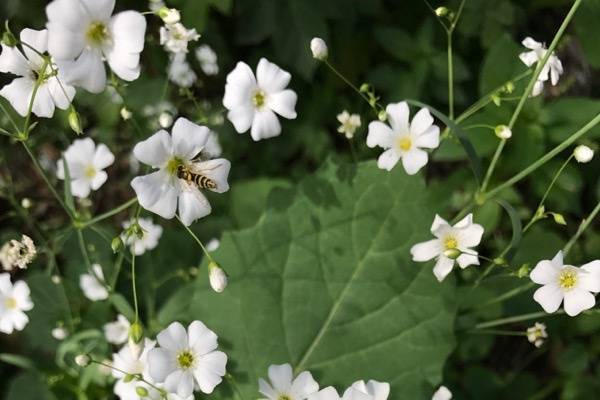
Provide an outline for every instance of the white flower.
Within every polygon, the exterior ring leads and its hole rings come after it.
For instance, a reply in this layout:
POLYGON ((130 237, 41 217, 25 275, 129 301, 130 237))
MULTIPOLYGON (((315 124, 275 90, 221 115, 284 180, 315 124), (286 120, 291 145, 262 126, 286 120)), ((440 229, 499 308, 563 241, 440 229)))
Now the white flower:
POLYGON ((18 281, 13 284, 8 273, 0 273, 0 332, 10 334, 14 331, 21 331, 27 324, 29 319, 24 311, 28 311, 33 308, 33 304, 30 298, 30 290, 25 281, 18 281))
POLYGON ((197 76, 187 61, 186 61, 184 52, 172 55, 168 69, 168 76, 170 80, 178 86, 184 88, 188 88, 192 86, 197 80, 197 76))
POLYGON ((374 380, 370 380, 365 384, 364 380, 360 380, 353 383, 352 386, 354 389, 358 390, 363 393, 367 394, 373 397, 373 400, 387 400, 390 392, 390 387, 389 383, 385 382, 379 382, 374 380))
POLYGON ((134 353, 128 345, 123 346, 118 353, 113 354, 112 368, 112 376, 117 379, 114 388, 114 392, 122 400, 139 400, 140 398, 136 392, 136 387, 142 387, 147 390, 150 394, 154 395, 157 391, 143 381, 135 379, 131 380, 126 379, 126 373, 129 375, 139 375, 146 380, 149 380, 147 358, 149 353, 155 346, 155 342, 146 338, 140 345, 142 347, 141 351, 134 353))
POLYGON ((102 268, 99 264, 93 264, 92 267, 93 273, 86 273, 81 275, 79 281, 80 287, 87 298, 92 301, 96 301, 103 300, 107 299, 109 294, 107 289, 104 283, 104 276, 102 268))
POLYGON ((174 24, 179 22, 181 18, 181 16, 179 10, 172 8, 168 8, 163 6, 158 10, 158 14, 165 24, 174 24))
POLYGON ((594 153, 592 149, 587 146, 583 145, 579 145, 574 149, 574 153, 573 153, 576 160, 580 163, 586 163, 592 160, 594 153))
POLYGON ((21 241, 15 240, 14 239, 4 244, 0 250, 0 262, 4 270, 10 271, 15 267, 22 269, 26 269, 28 265, 33 261, 37 253, 36 247, 32 239, 26 235, 22 235, 21 241))
MULTIPOLYGON (((563 72, 563 67, 561 61, 553 53, 548 59, 541 71, 533 88, 531 96, 537 96, 542 92, 544 83, 550 78, 551 83, 554 87, 558 83, 559 77, 563 72)), ((547 50, 543 44, 538 42, 528 36, 522 42, 523 46, 530 50, 520 54, 519 57, 523 63, 529 67, 540 61, 545 57, 547 50)))
POLYGON ((226 371, 227 356, 222 352, 217 350, 217 335, 206 327, 201 321, 193 321, 187 330, 178 322, 171 323, 168 328, 160 332, 157 336, 157 340, 160 347, 151 350, 148 356, 149 374, 152 379, 159 383, 164 382, 164 389, 168 392, 176 394, 182 397, 188 397, 193 393, 195 381, 202 393, 210 394, 221 381, 226 371))
POLYGON ((309 396, 307 400, 374 400, 373 396, 365 393, 353 387, 348 387, 341 398, 335 388, 330 386, 323 389, 316 393, 309 396))
POLYGON ((226 287, 228 283, 228 279, 227 275, 223 269, 218 266, 218 264, 212 262, 208 264, 209 274, 209 281, 212 288, 215 292, 219 293, 223 292, 226 287))
POLYGON ((85 198, 89 195, 91 190, 97 190, 104 184, 108 176, 104 169, 113 164, 115 158, 106 145, 100 143, 97 147, 92 138, 76 139, 63 154, 63 158, 59 160, 57 164, 57 177, 64 180, 65 178, 63 159, 66 161, 69 170, 69 174, 71 182, 71 191, 74 196, 81 198, 85 198))
POLYGON ((165 5, 164 1, 160 0, 149 0, 149 9, 153 12, 158 12, 161 8, 165 7, 165 5))
POLYGON ((132 81, 138 78, 140 73, 139 57, 144 45, 144 37, 147 23, 141 13, 134 11, 124 11, 111 16, 115 5, 115 0, 54 0, 45 8, 48 19, 47 27, 49 36, 48 49, 62 72, 68 77, 68 83, 80 86, 94 94, 103 91, 106 85, 106 72, 103 61, 106 60, 114 73, 123 80, 132 81))
POLYGON ((206 45, 202 45, 196 49, 195 53, 196 57, 200 64, 202 71, 207 75, 215 75, 219 73, 219 68, 217 62, 217 55, 210 46, 206 45))
POLYGON ((65 339, 68 335, 68 331, 62 326, 59 326, 51 330, 51 332, 52 336, 57 340, 61 341, 65 339))
MULTIPOLYGON (((157 245, 164 229, 159 225, 154 224, 151 218, 138 218, 137 221, 142 230, 141 237, 137 237, 135 234, 128 237, 124 235, 121 237, 124 243, 129 246, 137 256, 144 254, 148 250, 154 249, 157 245)), ((135 219, 123 222, 122 226, 124 230, 127 230, 135 220, 135 219)))
POLYGON ((510 128, 508 126, 504 125, 497 125, 494 130, 495 134, 498 138, 506 140, 512 137, 512 132, 510 128))
POLYGON ((437 258, 436 264, 433 271, 437 279, 441 282, 451 271, 454 265, 455 258, 461 268, 465 268, 470 265, 479 265, 478 252, 472 249, 480 243, 484 230, 481 225, 473 223, 473 215, 469 214, 464 218, 453 226, 436 214, 431 229, 431 233, 437 238, 429 241, 416 244, 410 250, 414 261, 422 262, 437 258))
POLYGON ((290 74, 262 57, 257 65, 256 77, 248 65, 242 62, 238 62, 234 70, 228 74, 223 104, 229 111, 227 116, 238 133, 243 133, 251 129, 251 137, 256 141, 276 136, 281 133, 281 127, 276 114, 288 119, 296 119, 295 107, 297 99, 296 93, 290 89, 285 89, 289 83, 291 78, 290 74))
POLYGON ((134 178, 131 184, 137 195, 140 206, 167 219, 173 218, 178 205, 179 209, 179 216, 184 224, 189 226, 193 221, 211 213, 211 206, 197 184, 178 178, 178 170, 185 170, 209 179, 215 188, 207 189, 219 193, 226 192, 229 188, 227 180, 230 168, 230 162, 225 159, 217 159, 205 161, 195 161, 194 159, 202 150, 206 143, 209 131, 206 127, 197 125, 184 118, 178 118, 172 129, 172 135, 163 130, 159 131, 149 138, 137 144, 134 149, 134 155, 140 161, 159 170, 147 175, 134 178))
POLYGON ((81 367, 87 367, 90 363, 91 362, 90 357, 84 354, 79 354, 74 359, 76 364, 81 367))
POLYGON ((41 77, 41 81, 36 93, 32 109, 33 113, 39 117, 52 117, 56 107, 64 110, 69 107, 75 94, 75 89, 64 81, 62 73, 58 74, 52 71, 57 69, 54 64, 45 64, 44 60, 34 49, 41 53, 46 53, 48 45, 48 30, 41 30, 23 29, 20 34, 20 40, 33 48, 22 45, 23 54, 17 47, 10 47, 2 44, 2 52, 0 56, 0 72, 10 73, 19 76, 0 90, 0 95, 8 100, 17 113, 22 116, 26 116, 37 79, 41 77))
POLYGON ((103 327, 104 334, 107 341, 112 344, 119 345, 127 342, 129 335, 129 330, 131 325, 127 318, 123 315, 119 314, 116 321, 105 324, 103 327))
POLYGON ((187 53, 188 42, 198 40, 200 36, 195 29, 186 29, 184 25, 180 23, 176 23, 174 24, 168 24, 160 28, 160 44, 164 46, 167 51, 173 53, 187 53))
POLYGON ((424 108, 417 112, 409 125, 409 109, 406 101, 388 105, 386 111, 391 127, 379 121, 374 121, 370 123, 368 128, 367 145, 372 148, 378 146, 386 150, 380 156, 378 160, 378 168, 391 170, 401 158, 405 170, 410 175, 416 174, 428 162, 428 153, 421 148, 433 149, 439 147, 439 128, 433 124, 434 120, 431 116, 428 109, 424 108))
POLYGON ((328 55, 328 48, 326 43, 323 39, 316 37, 311 40, 310 45, 311 51, 314 58, 319 60, 323 60, 327 59, 328 55))
POLYGON ((535 283, 544 285, 534 293, 534 300, 538 302, 548 314, 557 311, 564 299, 564 310, 570 316, 575 316, 585 310, 592 308, 595 304, 594 293, 600 292, 600 259, 583 265, 579 268, 563 264, 563 254, 560 250, 553 259, 540 261, 530 273, 531 280, 535 283))
POLYGON ((261 378, 259 380, 259 390, 267 399, 272 400, 286 399, 289 400, 302 400, 306 399, 311 395, 316 393, 319 389, 319 385, 313 378, 310 372, 305 371, 301 373, 294 379, 291 364, 284 364, 282 365, 270 365, 268 369, 269 383, 261 378))
POLYGON ((533 345, 538 348, 545 342, 544 341, 548 336, 546 329, 546 325, 542 323, 536 322, 533 326, 529 327, 526 332, 529 343, 535 344, 533 345))
POLYGON ((213 238, 207 242, 205 246, 208 252, 212 252, 217 250, 219 248, 220 244, 220 240, 216 238, 213 238))
POLYGON ((452 398, 452 394, 450 390, 445 386, 440 386, 438 390, 436 391, 432 397, 432 400, 451 400, 452 398))
POLYGON ((356 131, 361 125, 361 120, 359 114, 350 114, 345 109, 343 112, 337 115, 337 119, 341 124, 338 128, 338 132, 345 134, 346 138, 351 139, 354 135, 356 131))

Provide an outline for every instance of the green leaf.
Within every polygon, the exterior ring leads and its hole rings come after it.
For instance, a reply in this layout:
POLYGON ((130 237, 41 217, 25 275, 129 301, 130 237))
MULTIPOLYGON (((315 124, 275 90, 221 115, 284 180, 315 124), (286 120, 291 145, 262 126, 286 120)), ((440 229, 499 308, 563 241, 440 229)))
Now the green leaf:
POLYGON ((55 400, 56 398, 52 393, 43 379, 43 376, 34 372, 25 372, 10 380, 10 382, 5 400, 55 400))
POLYGON ((135 321, 135 313, 133 309, 127 300, 121 294, 117 293, 112 293, 109 298, 110 301, 119 313, 126 317, 130 321, 135 321))
POLYGON ((35 369, 35 365, 30 359, 17 354, 1 353, 0 356, 0 361, 9 364, 16 366, 23 369, 31 369, 31 370, 35 369))
POLYGON ((340 166, 329 161, 324 169, 301 182, 296 190, 276 191, 270 196, 266 211, 253 228, 223 234, 220 248, 212 256, 229 272, 229 287, 221 294, 214 293, 207 284, 206 274, 202 273, 193 287, 195 293, 178 296, 164 307, 178 312, 171 318, 160 312, 161 322, 168 323, 186 313, 188 320, 200 318, 220 336, 220 343, 232 361, 230 371, 237 380, 244 398, 257 398, 257 378, 265 377, 270 364, 290 362, 298 371, 309 370, 317 375, 322 386, 335 385, 342 388, 358 379, 369 378, 391 382, 393 397, 429 399, 434 386, 440 384, 442 365, 454 346, 453 323, 456 309, 452 279, 439 284, 432 274, 431 265, 412 263, 409 248, 417 242, 427 239, 435 211, 421 177, 407 176, 401 167, 389 172, 378 169, 374 162, 340 166))
POLYGON ((511 221, 512 231, 512 236, 509 249, 505 257, 510 261, 513 257, 517 250, 522 237, 522 225, 518 214, 514 208, 510 204, 504 200, 500 199, 495 199, 496 202, 505 209, 511 221))
POLYGON ((600 34, 600 27, 598 23, 600 16, 600 0, 585 0, 581 5, 572 23, 588 62, 594 67, 600 67, 600 50, 597 43, 597 38, 600 34))

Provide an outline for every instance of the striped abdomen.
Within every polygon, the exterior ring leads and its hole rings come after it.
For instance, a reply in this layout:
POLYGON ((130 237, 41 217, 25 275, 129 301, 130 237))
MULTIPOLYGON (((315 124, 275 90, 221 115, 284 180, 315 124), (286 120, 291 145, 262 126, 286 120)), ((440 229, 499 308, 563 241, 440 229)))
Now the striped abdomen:
POLYGON ((180 165, 177 170, 177 177, 187 182, 196 184, 199 188, 206 189, 215 189, 217 185, 215 181, 203 175, 192 172, 186 167, 182 165, 180 165))

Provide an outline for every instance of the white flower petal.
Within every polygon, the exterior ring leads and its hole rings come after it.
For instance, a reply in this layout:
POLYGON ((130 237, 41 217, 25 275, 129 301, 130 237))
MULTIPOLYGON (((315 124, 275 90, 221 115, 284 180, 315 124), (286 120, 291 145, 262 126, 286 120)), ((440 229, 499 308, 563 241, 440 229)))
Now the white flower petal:
POLYGON ((560 267, 564 265, 564 260, 563 262, 564 256, 564 254, 562 250, 561 250, 557 252, 557 253, 553 258, 551 261, 555 266, 559 266, 560 267))
POLYGON ((415 148, 403 154, 402 159, 402 163, 405 170, 409 175, 413 175, 417 173, 421 168, 427 164, 428 160, 428 155, 425 151, 415 148))
POLYGON ((189 345, 197 355, 203 355, 213 351, 217 348, 217 335, 211 330, 207 328, 205 324, 200 321, 196 320, 192 322, 188 328, 189 345))
POLYGON ((582 288, 588 291, 596 293, 600 291, 600 260, 596 260, 581 266, 581 269, 587 273, 580 273, 578 277, 581 282, 580 284, 582 288))
POLYGON ((207 127, 198 125, 185 118, 181 117, 175 121, 172 131, 173 154, 182 158, 185 160, 189 160, 196 156, 202 149, 205 145, 208 139, 209 131, 207 127))
POLYGON ((268 110, 259 110, 255 112, 253 119, 251 130, 251 136, 254 141, 258 141, 262 139, 266 139, 280 135, 281 131, 281 126, 278 119, 276 115, 273 111, 266 109, 268 110))
POLYGON ((433 149, 439 147, 439 127, 435 126, 431 126, 415 139, 415 146, 422 148, 428 148, 433 149))
POLYGON ((106 172, 102 171, 96 171, 96 172, 90 183, 91 189, 95 190, 99 189, 106 181, 108 176, 106 172))
MULTIPOLYGON (((437 213, 434 218, 434 220, 430 229, 430 230, 433 234, 441 228, 449 228, 450 226, 448 222, 440 216, 437 213)), ((468 214, 465 218, 470 218, 470 221, 472 218, 472 214, 468 214)), ((459 226, 460 222, 455 225, 455 226, 459 226)))
POLYGON ((90 18, 86 14, 78 0, 54 0, 47 5, 46 12, 48 19, 47 27, 48 31, 48 51, 54 58, 63 60, 77 58, 85 46, 84 26, 90 22, 90 18))
POLYGON ((28 60, 37 68, 41 68, 44 62, 43 58, 37 53, 38 52, 43 54, 47 51, 48 33, 46 29, 42 30, 36 30, 25 28, 20 33, 20 39, 22 43, 26 43, 28 45, 22 45, 22 48, 28 60), (32 49, 38 50, 36 52, 32 49))
POLYGON ((115 158, 113 154, 105 144, 99 144, 96 148, 92 162, 94 166, 98 169, 104 169, 113 164, 115 158))
POLYGON ((114 46, 106 55, 106 58, 112 71, 120 78, 126 81, 135 81, 139 76, 141 71, 139 63, 140 55, 139 53, 132 53, 119 47, 114 46))
POLYGON ((257 87, 256 79, 255 79, 254 74, 248 65, 243 62, 238 62, 233 70, 227 75, 227 83, 225 87, 225 94, 223 100, 223 104, 227 109, 231 109, 239 107, 248 107, 252 105, 251 100, 252 93, 257 87))
POLYGON ((395 133, 404 134, 408 134, 410 129, 409 122, 409 108, 407 102, 402 102, 398 103, 390 104, 386 107, 386 112, 388 116, 388 119, 392 128, 395 133))
POLYGON ((532 67, 531 66, 538 61, 538 56, 536 52, 534 51, 528 51, 526 52, 520 53, 519 57, 522 62, 528 67, 532 67))
POLYGON ((167 350, 160 348, 153 348, 148 353, 148 372, 154 381, 159 382, 164 382, 167 376, 173 372, 176 369, 175 360, 171 353, 167 350))
POLYGON ((410 127, 411 135, 416 136, 423 134, 433 124, 434 120, 427 108, 422 108, 416 113, 411 122, 410 127))
POLYGON ((560 267, 556 265, 556 264, 549 260, 543 260, 538 263, 530 273, 530 279, 535 283, 543 285, 554 283, 558 281, 558 276, 560 272, 560 267))
POLYGON ((194 376, 201 391, 206 394, 212 393, 214 389, 222 380, 222 376, 225 376, 226 370, 227 356, 222 351, 215 351, 201 357, 199 361, 199 366, 194 371, 194 376))
POLYGON ((577 288, 575 288, 564 293, 564 308, 567 315, 571 316, 575 316, 585 310, 593 308, 595 304, 595 298, 593 294, 585 290, 577 288))
POLYGON ((54 102, 46 84, 41 84, 38 88, 34 101, 32 109, 32 112, 39 117, 49 118, 53 116, 55 108, 54 102))
POLYGON ((547 313, 553 313, 558 310, 563 299, 563 293, 559 286, 555 283, 547 284, 543 286, 536 290, 533 297, 536 302, 538 302, 547 313))
POLYGON ((2 52, 0 55, 0 72, 11 73, 20 76, 25 76, 29 77, 31 73, 30 67, 27 61, 23 55, 18 49, 17 47, 11 47, 1 44, 2 52))
POLYGON ((177 197, 179 194, 179 190, 167 173, 161 170, 147 175, 137 177, 132 180, 131 185, 136 193, 139 202, 142 207, 159 215, 164 218, 169 219, 173 218, 175 214, 177 205, 177 197))
POLYGON ((542 48, 543 47, 542 43, 536 41, 532 38, 531 37, 527 37, 522 41, 522 45, 527 48, 533 50, 537 50, 542 48))
POLYGON ((477 256, 477 252, 471 251, 470 250, 469 254, 464 253, 459 256, 456 260, 460 267, 461 268, 463 269, 471 265, 478 265, 480 264, 479 260, 477 256))
POLYGON ((290 364, 284 364, 280 365, 273 365, 269 366, 268 371, 268 375, 271 382, 276 391, 280 393, 287 393, 290 389, 292 385, 293 373, 292 369, 290 364))
POLYGON ((297 115, 295 109, 296 104, 297 100, 297 94, 292 90, 288 89, 282 91, 273 93, 268 95, 267 98, 266 106, 278 114, 285 118, 290 119, 295 119, 297 115))
POLYGON ((452 394, 448 388, 444 386, 440 386, 438 390, 433 394, 432 400, 451 400, 452 398, 452 394))
POLYGON ((439 282, 443 281, 447 275, 451 272, 455 261, 444 256, 440 256, 436 263, 434 267, 433 272, 439 282))
POLYGON ((237 107, 232 109, 228 112, 227 117, 234 126, 235 130, 239 133, 243 133, 249 130, 252 125, 254 119, 255 109, 250 106, 245 107, 237 107))
POLYGON ((260 88, 269 94, 281 91, 287 87, 290 81, 291 77, 290 73, 282 69, 275 64, 270 62, 265 58, 261 58, 258 63, 256 75, 257 83, 260 88))
POLYGON ((110 29, 115 41, 115 47, 117 47, 124 51, 132 53, 139 53, 143 51, 144 47, 144 39, 146 28, 146 21, 144 17, 141 13, 134 11, 125 11, 115 14, 110 21, 110 29))
POLYGON ((340 398, 338 393, 335 388, 329 386, 312 395, 307 399, 310 400, 340 400, 340 398))
POLYGON ((376 146, 386 149, 392 148, 395 135, 391 128, 387 125, 379 121, 374 121, 369 124, 368 129, 367 141, 366 142, 368 147, 372 148, 376 146))
POLYGON ((412 256, 413 261, 421 262, 428 261, 436 257, 442 253, 443 249, 442 244, 439 239, 433 239, 428 241, 416 244, 412 247, 410 251, 412 256))
POLYGON ((223 193, 229 190, 228 177, 231 165, 228 160, 222 158, 199 162, 193 164, 193 170, 213 180, 217 186, 213 191, 217 193, 223 193))
POLYGON ((184 225, 189 226, 196 220, 208 215, 211 213, 211 207, 208 201, 198 188, 189 186, 187 189, 182 190, 179 196, 179 216, 184 225))
POLYGON ((111 15, 114 9, 115 4, 115 0, 79 0, 82 6, 92 20, 107 20, 111 15))
POLYGON ((80 198, 87 198, 91 191, 91 182, 84 178, 78 178, 76 179, 71 179, 71 191, 74 196, 80 198))
POLYGON ((49 78, 46 84, 55 105, 61 109, 65 110, 69 107, 73 99, 76 92, 75 88, 63 82, 59 82, 56 76, 49 78))
POLYGON ((172 322, 167 328, 160 332, 157 336, 157 342, 161 347, 166 349, 171 352, 177 353, 187 348, 188 344, 188 337, 187 332, 185 328, 181 323, 177 322, 172 322))
POLYGON ((156 168, 164 166, 172 156, 172 139, 168 132, 164 130, 160 130, 145 140, 136 144, 132 152, 138 161, 156 168))
POLYGON ((0 91, 0 95, 9 101, 11 105, 20 116, 26 116, 29 108, 29 104, 34 85, 35 83, 29 78, 22 77, 14 79, 10 84, 3 87, 0 91))
POLYGON ((291 398, 300 399, 306 399, 310 395, 317 392, 319 389, 319 385, 314 379, 311 373, 307 371, 303 371, 293 380, 290 392, 291 398))
POLYGON ((480 244, 484 231, 483 225, 476 224, 472 224, 464 228, 456 229, 455 235, 458 242, 458 246, 463 252, 466 248, 470 248, 480 244))
POLYGON ((259 392, 264 395, 270 400, 278 400, 278 393, 272 388, 270 384, 263 379, 259 377, 259 392))
POLYGON ((369 380, 367 383, 367 393, 372 395, 374 400, 385 400, 389 397, 390 389, 390 384, 386 382, 380 382, 373 380, 369 380))
POLYGON ((67 84, 79 86, 92 93, 100 93, 106 88, 106 71, 102 59, 101 53, 97 50, 89 50, 85 49, 75 61, 57 61, 58 66, 65 78, 67 84))
POLYGON ((377 164, 380 169, 384 169, 390 172, 398 162, 401 157, 400 153, 393 149, 388 149, 381 154, 378 159, 377 164))
POLYGON ((543 85, 544 87, 543 81, 537 80, 539 81, 536 81, 533 87, 531 95, 533 97, 537 96, 543 92, 543 85))

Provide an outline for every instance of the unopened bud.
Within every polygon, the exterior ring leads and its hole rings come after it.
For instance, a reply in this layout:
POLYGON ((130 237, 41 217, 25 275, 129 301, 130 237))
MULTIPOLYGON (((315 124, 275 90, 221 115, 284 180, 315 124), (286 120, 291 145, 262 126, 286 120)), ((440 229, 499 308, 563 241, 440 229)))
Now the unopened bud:
POLYGON ((311 51, 314 58, 322 61, 327 59, 328 55, 328 48, 326 42, 320 38, 316 37, 311 40, 310 45, 311 51))
POLYGON ((508 126, 504 125, 499 125, 495 127, 494 131, 497 137, 501 139, 506 140, 512 137, 512 132, 510 128, 508 126))
POLYGON ((78 366, 83 367, 85 367, 89 365, 90 363, 90 357, 84 354, 80 354, 75 357, 75 362, 78 366))
POLYGON ((122 107, 120 111, 120 114, 123 120, 126 121, 132 118, 132 112, 128 109, 126 107, 122 107))
POLYGON ((71 128, 77 135, 81 135, 83 132, 81 127, 81 123, 79 115, 76 110, 72 108, 68 116, 68 121, 71 128))
POLYGON ((443 255, 448 258, 453 260, 457 258, 461 255, 461 251, 457 249, 453 248, 455 249, 448 249, 443 252, 443 255))
POLYGON ((378 119, 382 122, 386 121, 387 119, 387 112, 384 110, 380 110, 378 114, 378 119))
POLYGON ((140 356, 143 351, 144 347, 144 342, 142 341, 136 342, 132 339, 130 334, 130 337, 128 341, 128 345, 132 358, 135 360, 139 359, 140 356))
POLYGON ((166 23, 164 24, 174 24, 179 22, 181 17, 180 13, 177 9, 165 7, 164 6, 159 9, 157 13, 160 18, 166 23))
POLYGON ((574 149, 574 153, 573 153, 576 160, 580 163, 586 163, 592 160, 594 153, 594 152, 590 147, 583 145, 579 145, 574 149))
POLYGON ((501 97, 496 94, 492 95, 491 94, 491 99, 494 104, 499 107, 501 104, 501 97))
POLYGON ((435 9, 435 13, 438 17, 442 17, 447 15, 449 11, 447 7, 439 7, 435 9))
POLYGON ((111 242, 111 247, 113 251, 113 253, 116 253, 121 250, 122 246, 123 246, 123 242, 119 235, 113 238, 111 242))
POLYGON ((507 265, 507 260, 502 257, 498 257, 493 260, 493 263, 496 265, 502 266, 507 265))
POLYGON ((149 393, 147 389, 141 386, 137 386, 135 389, 137 395, 142 398, 147 397, 148 397, 149 393))
POLYGON ((132 324, 131 325, 129 331, 129 338, 135 342, 135 343, 139 343, 143 338, 143 328, 141 324, 137 321, 132 324))
POLYGON ((505 92, 505 93, 509 94, 513 92, 515 88, 514 84, 511 80, 510 82, 506 83, 504 87, 503 88, 505 92))
POLYGON ((61 277, 58 275, 53 275, 51 278, 52 282, 57 285, 61 283, 61 277))
POLYGON ((209 278, 210 284, 212 288, 215 292, 219 293, 223 292, 226 287, 228 283, 227 275, 223 269, 215 262, 211 261, 208 266, 209 272, 209 278))
POLYGON ((519 269, 517 272, 517 276, 520 278, 528 277, 531 269, 529 265, 530 264, 523 264, 519 269))
POLYGON ((32 201, 28 198, 23 198, 21 201, 21 207, 23 207, 25 209, 29 209, 32 205, 32 201))
POLYGON ((126 383, 128 383, 134 380, 137 377, 133 374, 128 374, 124 376, 123 381, 126 383))
POLYGON ((359 91, 362 93, 367 93, 371 91, 371 87, 368 83, 364 83, 360 86, 359 91))
POLYGON ((159 115, 158 121, 160 126, 165 129, 170 127, 173 123, 173 118, 171 114, 167 112, 164 112, 159 115))

